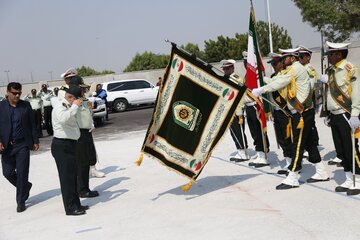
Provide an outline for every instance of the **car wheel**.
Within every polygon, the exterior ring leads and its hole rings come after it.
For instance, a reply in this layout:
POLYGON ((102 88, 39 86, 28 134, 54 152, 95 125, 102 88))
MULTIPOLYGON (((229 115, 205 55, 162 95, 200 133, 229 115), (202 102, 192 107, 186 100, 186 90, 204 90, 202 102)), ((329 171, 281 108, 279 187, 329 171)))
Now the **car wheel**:
POLYGON ((113 110, 116 112, 122 112, 126 110, 128 105, 127 101, 124 99, 117 99, 119 100, 115 100, 113 106, 113 110))

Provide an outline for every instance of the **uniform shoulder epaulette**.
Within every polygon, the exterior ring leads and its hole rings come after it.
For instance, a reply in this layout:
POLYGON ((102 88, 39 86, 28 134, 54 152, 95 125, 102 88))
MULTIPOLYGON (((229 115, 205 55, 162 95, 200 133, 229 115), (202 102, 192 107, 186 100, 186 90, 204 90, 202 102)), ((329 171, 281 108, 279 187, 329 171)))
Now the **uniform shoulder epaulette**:
POLYGON ((353 66, 350 64, 348 63, 345 65, 345 69, 350 72, 352 70, 353 66))

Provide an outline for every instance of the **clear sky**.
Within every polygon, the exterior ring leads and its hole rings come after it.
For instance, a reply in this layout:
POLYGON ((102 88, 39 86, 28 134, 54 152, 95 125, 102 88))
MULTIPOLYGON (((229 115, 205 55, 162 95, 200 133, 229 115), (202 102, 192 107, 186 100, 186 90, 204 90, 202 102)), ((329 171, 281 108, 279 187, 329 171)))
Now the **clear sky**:
MULTIPOLYGON (((23 83, 34 81, 41 81, 60 78, 60 74, 70 67, 88 66, 100 71, 106 69, 121 73, 136 53, 142 53, 146 51, 163 54, 170 54, 170 45, 163 41, 167 38, 179 44, 194 43, 203 49, 204 40, 215 39, 220 35, 234 37, 236 33, 244 33, 248 31, 249 13, 250 4, 248 0, 184 0, 180 1, 152 0, 0 0, 0 84, 7 84, 7 72, 11 81, 19 81, 23 83)), ((310 47, 320 46, 320 34, 308 24, 302 22, 300 11, 291 0, 270 0, 271 21, 288 30, 294 46, 300 44, 310 47)), ((266 20, 266 0, 253 0, 257 20, 266 20)))

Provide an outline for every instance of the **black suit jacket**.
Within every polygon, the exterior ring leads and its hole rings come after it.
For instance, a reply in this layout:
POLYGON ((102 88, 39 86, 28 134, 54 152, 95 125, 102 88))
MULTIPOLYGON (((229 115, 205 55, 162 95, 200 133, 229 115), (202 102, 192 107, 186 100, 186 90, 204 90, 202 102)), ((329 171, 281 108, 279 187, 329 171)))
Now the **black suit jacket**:
MULTIPOLYGON (((24 130, 25 140, 28 146, 32 151, 33 145, 39 143, 39 141, 35 124, 35 120, 30 103, 22 100, 17 103, 17 108, 21 109, 22 121, 21 119, 23 130, 24 130)), ((4 146, 5 150, 9 145, 11 134, 11 122, 9 108, 9 102, 6 100, 0 102, 0 141, 4 146)))

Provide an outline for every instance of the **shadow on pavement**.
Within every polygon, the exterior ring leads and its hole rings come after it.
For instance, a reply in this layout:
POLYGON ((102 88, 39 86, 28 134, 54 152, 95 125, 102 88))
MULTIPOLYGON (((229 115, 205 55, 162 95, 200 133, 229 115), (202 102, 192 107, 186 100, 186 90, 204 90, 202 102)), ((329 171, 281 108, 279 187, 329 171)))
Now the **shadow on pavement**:
POLYGON ((223 176, 210 176, 200 179, 195 183, 193 185, 189 191, 187 192, 182 191, 181 186, 172 189, 162 193, 158 194, 158 196, 150 200, 154 201, 158 199, 162 196, 167 194, 180 195, 198 195, 196 196, 192 196, 186 199, 190 200, 204 195, 218 190, 233 185, 259 175, 261 174, 244 174, 246 175, 223 176))
POLYGON ((129 191, 128 189, 122 189, 111 191, 107 189, 109 189, 114 186, 118 185, 123 181, 130 179, 129 177, 120 177, 118 178, 110 179, 107 181, 96 187, 94 188, 101 194, 97 197, 93 198, 82 199, 82 203, 86 205, 93 206, 99 203, 104 203, 112 200, 116 198, 129 191))

